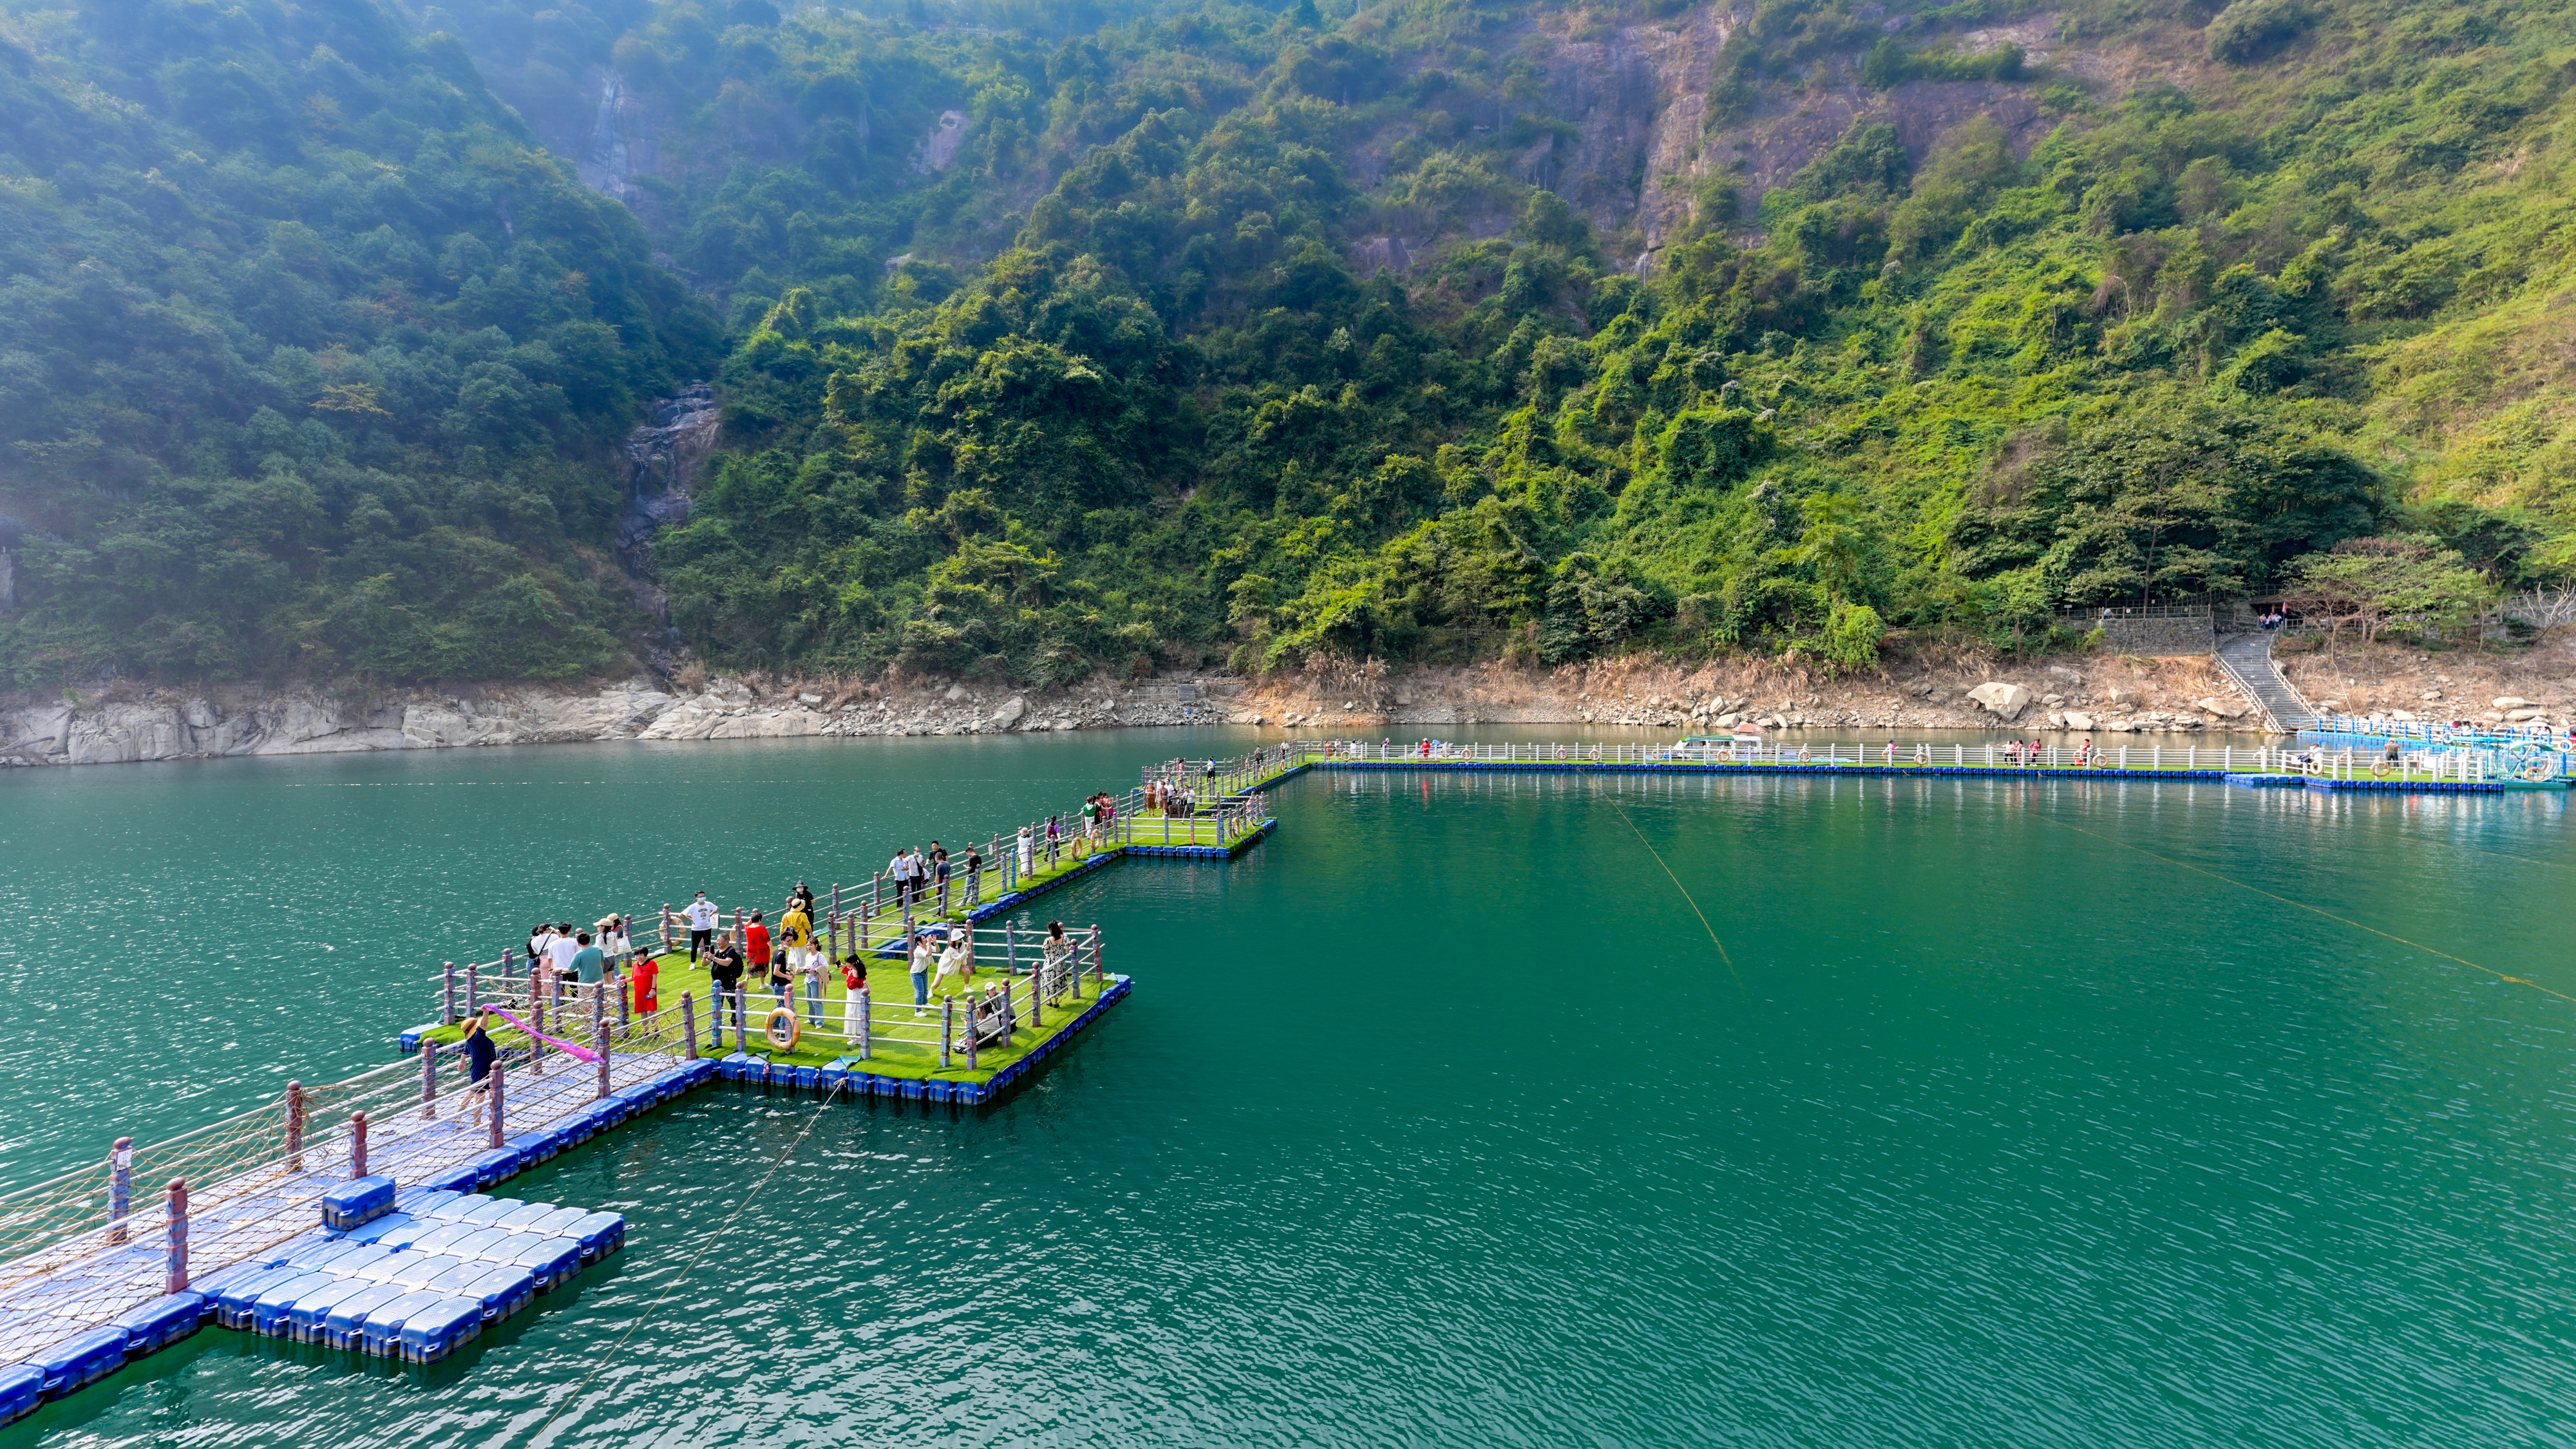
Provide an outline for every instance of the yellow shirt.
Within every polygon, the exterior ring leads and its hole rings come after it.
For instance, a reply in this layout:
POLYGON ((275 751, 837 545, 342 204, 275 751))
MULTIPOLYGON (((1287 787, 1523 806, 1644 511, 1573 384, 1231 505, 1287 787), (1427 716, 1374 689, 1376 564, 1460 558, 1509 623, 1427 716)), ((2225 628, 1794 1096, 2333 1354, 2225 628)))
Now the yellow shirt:
POLYGON ((802 948, 810 944, 811 926, 810 918, 801 909, 791 909, 781 918, 780 926, 785 946, 802 948))

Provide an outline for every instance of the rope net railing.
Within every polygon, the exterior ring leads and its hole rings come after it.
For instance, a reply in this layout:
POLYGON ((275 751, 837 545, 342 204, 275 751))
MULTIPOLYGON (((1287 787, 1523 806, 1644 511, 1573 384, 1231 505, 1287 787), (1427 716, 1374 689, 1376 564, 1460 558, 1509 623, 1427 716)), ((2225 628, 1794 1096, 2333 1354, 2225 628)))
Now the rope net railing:
MULTIPOLYGON (((430 1042, 420 1056, 310 1089, 293 1085, 276 1099, 161 1143, 112 1152, 95 1165, 0 1197, 0 1362, 8 1362, 12 1314, 78 1318, 99 1323, 162 1292, 169 1224, 167 1186, 174 1179, 187 1182, 191 1260, 200 1274, 310 1230, 318 1223, 318 1199, 335 1184, 358 1174, 359 1113, 365 1113, 366 1167, 414 1181, 473 1159, 492 1145, 487 1099, 469 1099, 469 1064, 456 1046, 430 1042)), ((516 1033, 495 1034, 507 1088, 502 1137, 540 1128, 599 1097, 668 1069, 687 1051, 682 1011, 674 1007, 602 1032, 610 1051, 599 1063, 581 1062, 516 1033)))

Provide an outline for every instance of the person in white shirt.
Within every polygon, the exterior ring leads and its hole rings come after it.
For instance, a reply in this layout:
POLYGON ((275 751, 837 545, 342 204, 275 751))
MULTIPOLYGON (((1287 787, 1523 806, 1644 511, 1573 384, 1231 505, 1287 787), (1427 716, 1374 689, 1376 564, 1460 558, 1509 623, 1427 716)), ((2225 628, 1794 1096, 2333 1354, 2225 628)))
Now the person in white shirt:
POLYGON ((695 900, 681 911, 690 931, 690 959, 695 964, 704 952, 711 949, 712 937, 719 915, 717 907, 707 897, 705 891, 698 891, 695 900))
POLYGON ((1016 842, 1018 875, 1023 882, 1031 874, 1033 841, 1031 832, 1028 827, 1024 826, 1019 829, 1016 842))
POLYGON ((909 968, 916 996, 916 1019, 925 1016, 931 977, 938 967, 938 954, 930 933, 926 931, 916 935, 910 955, 909 968))
POLYGON ((948 947, 939 957, 940 994, 944 997, 952 995, 955 988, 962 988, 971 1002, 974 993, 972 977, 975 969, 971 941, 963 930, 951 931, 948 947))
POLYGON ((908 898, 906 884, 909 873, 909 857, 908 850, 899 849, 890 860, 886 869, 887 876, 893 881, 897 894, 897 910, 901 910, 908 898))
POLYGON ((567 983, 577 983, 580 978, 573 962, 583 947, 576 941, 570 923, 558 923, 556 932, 548 944, 548 964, 552 968, 554 985, 554 999, 561 1000, 567 983))

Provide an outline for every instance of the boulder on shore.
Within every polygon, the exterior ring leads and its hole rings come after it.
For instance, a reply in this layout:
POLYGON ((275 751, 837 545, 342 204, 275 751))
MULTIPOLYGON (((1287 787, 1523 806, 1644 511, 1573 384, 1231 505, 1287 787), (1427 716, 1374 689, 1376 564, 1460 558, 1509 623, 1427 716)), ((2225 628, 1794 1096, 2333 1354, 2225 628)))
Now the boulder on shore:
POLYGON ((1985 710, 2008 722, 2016 719, 2034 698, 2029 690, 2017 685, 2001 682, 1986 682, 1967 691, 1967 696, 1985 710))

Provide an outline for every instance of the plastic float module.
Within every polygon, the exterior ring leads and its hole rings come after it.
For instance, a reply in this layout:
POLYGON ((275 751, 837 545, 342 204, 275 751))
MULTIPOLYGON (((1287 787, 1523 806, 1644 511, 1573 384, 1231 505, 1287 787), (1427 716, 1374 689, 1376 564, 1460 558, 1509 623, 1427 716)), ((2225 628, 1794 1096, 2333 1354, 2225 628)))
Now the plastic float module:
POLYGON ((320 1202, 324 1226, 343 1231, 356 1228, 393 1210, 398 1189, 392 1176, 370 1175, 339 1184, 323 1194, 320 1202))
POLYGON ((411 1316, 448 1300, 438 1294, 416 1290, 405 1292, 371 1311, 362 1324, 361 1345, 364 1352, 373 1357, 397 1357, 399 1349, 399 1334, 411 1316))

